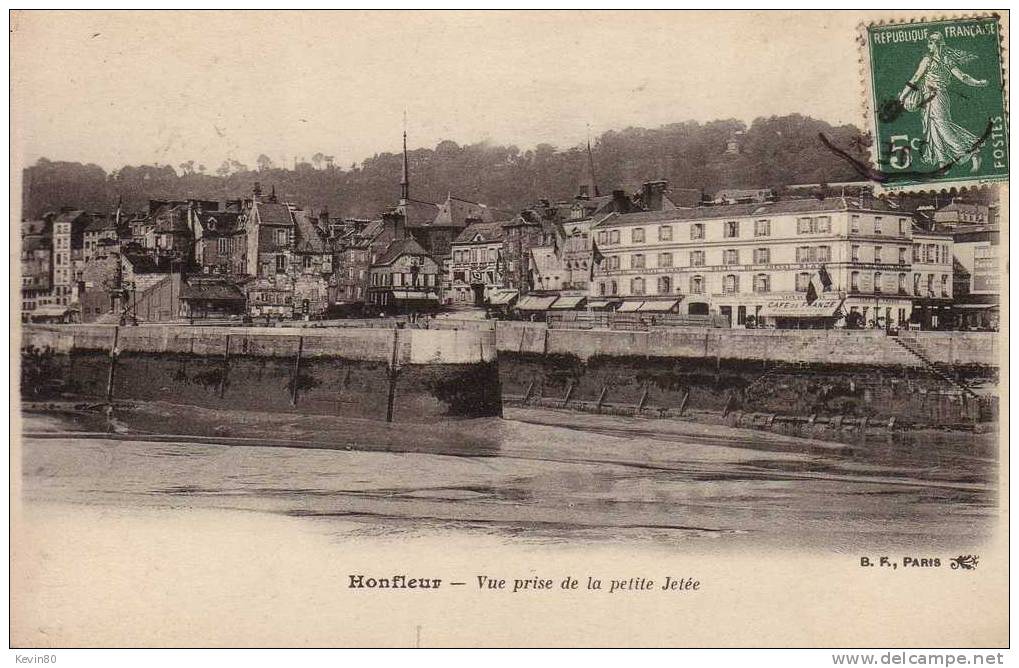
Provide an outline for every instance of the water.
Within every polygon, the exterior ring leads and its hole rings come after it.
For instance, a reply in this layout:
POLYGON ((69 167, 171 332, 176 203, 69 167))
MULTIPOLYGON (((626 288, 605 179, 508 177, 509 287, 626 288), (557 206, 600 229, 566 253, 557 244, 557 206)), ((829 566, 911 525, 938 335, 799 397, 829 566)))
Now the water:
POLYGON ((27 433, 56 432, 57 438, 26 438, 22 453, 23 499, 77 504, 242 510, 300 517, 323 526, 342 518, 345 533, 490 534, 509 540, 545 542, 651 542, 703 549, 759 547, 849 552, 886 546, 921 545, 925 548, 969 545, 987 538, 996 511, 995 458, 974 438, 922 443, 880 442, 848 446, 717 426, 549 411, 508 409, 508 418, 415 427, 333 419, 326 431, 300 417, 274 429, 272 438, 256 423, 244 434, 259 433, 261 438, 223 438, 232 445, 180 441, 153 442, 127 434, 81 438, 61 433, 69 424, 59 416, 27 415, 27 433), (315 434, 317 449, 275 446, 315 434))

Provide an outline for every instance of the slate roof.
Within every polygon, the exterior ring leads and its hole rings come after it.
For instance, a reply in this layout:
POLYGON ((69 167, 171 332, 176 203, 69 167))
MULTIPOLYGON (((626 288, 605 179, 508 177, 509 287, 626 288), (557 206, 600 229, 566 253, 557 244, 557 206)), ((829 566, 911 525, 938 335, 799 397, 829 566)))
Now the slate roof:
POLYGON ((414 227, 427 226, 432 224, 439 212, 439 207, 437 204, 415 200, 408 200, 407 204, 401 204, 396 209, 405 216, 405 226, 410 227, 414 227))
POLYGON ((258 217, 261 224, 270 225, 283 225, 290 226, 295 225, 289 209, 286 205, 275 202, 259 202, 255 204, 258 212, 258 217))
POLYGON ((893 207, 883 200, 873 199, 862 202, 858 199, 847 197, 836 197, 822 200, 816 199, 783 200, 772 203, 752 203, 701 207, 663 211, 640 212, 628 214, 610 214, 595 223, 596 226, 621 226, 671 221, 725 219, 749 216, 769 216, 791 214, 845 211, 874 211, 912 217, 910 213, 893 207))
POLYGON ((328 249, 319 229, 312 218, 309 212, 301 210, 292 211, 296 227, 296 237, 295 252, 306 253, 327 253, 328 249))
POLYGON ((61 212, 54 218, 54 222, 73 222, 86 213, 84 210, 74 210, 67 212, 61 212))
POLYGON ((403 255, 417 255, 428 256, 427 251, 416 241, 412 238, 405 238, 393 241, 377 259, 374 265, 385 265, 390 264, 403 255))
POLYGON ((115 230, 116 228, 115 220, 103 218, 97 218, 88 224, 85 229, 86 232, 100 232, 110 230, 115 230))
POLYGON ((181 299, 194 299, 218 301, 245 301, 244 293, 235 285, 223 280, 203 280, 192 279, 182 286, 181 299))
POLYGON ((483 223, 473 223, 467 226, 452 243, 456 244, 473 243, 485 243, 501 241, 504 236, 503 222, 485 222, 483 223), (475 242, 475 237, 480 236, 480 241, 475 242))

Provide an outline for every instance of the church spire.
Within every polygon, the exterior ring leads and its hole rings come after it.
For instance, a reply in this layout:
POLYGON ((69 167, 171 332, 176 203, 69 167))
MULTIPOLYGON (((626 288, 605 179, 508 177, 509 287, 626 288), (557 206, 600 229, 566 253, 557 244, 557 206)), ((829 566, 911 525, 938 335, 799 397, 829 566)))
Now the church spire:
POLYGON ((596 197, 600 194, 595 176, 595 172, 593 156, 590 139, 589 126, 588 127, 587 152, 587 161, 580 180, 578 196, 582 198, 596 197))
POLYGON ((406 204, 409 200, 409 165, 407 148, 406 115, 405 111, 404 116, 403 147, 403 161, 401 183, 401 204, 406 204))

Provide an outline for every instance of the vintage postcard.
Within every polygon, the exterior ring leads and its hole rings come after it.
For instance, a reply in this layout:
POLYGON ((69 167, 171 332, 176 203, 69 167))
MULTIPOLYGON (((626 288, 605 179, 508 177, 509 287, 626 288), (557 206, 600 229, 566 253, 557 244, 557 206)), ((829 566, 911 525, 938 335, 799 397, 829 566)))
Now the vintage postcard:
POLYGON ((563 647, 834 648, 826 662, 908 664, 960 661, 999 664, 1008 639, 1008 59, 1008 12, 796 11, 378 11, 38 11, 10 13, 12 298, 11 649, 39 664, 70 647, 563 647))

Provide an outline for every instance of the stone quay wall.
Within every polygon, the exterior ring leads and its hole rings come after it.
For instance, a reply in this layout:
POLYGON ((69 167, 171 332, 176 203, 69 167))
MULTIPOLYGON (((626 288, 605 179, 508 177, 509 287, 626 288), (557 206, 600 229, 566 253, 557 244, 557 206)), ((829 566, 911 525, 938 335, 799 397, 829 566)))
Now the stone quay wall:
POLYGON ((505 399, 518 402, 640 414, 706 411, 724 414, 736 412, 863 419, 921 425, 963 424, 994 418, 997 397, 986 389, 998 382, 998 336, 994 333, 930 332, 908 333, 908 341, 934 364, 935 368, 882 332, 817 330, 737 330, 664 328, 641 332, 549 329, 540 323, 498 322, 497 329, 500 375, 505 399), (980 398, 962 390, 963 386, 981 389, 980 398))
POLYGON ((502 415, 494 331, 457 330, 194 327, 179 325, 148 325, 128 327, 93 325, 23 326, 22 331, 22 391, 25 399, 60 396, 104 400, 163 401, 214 408, 339 415, 401 422, 502 415))

